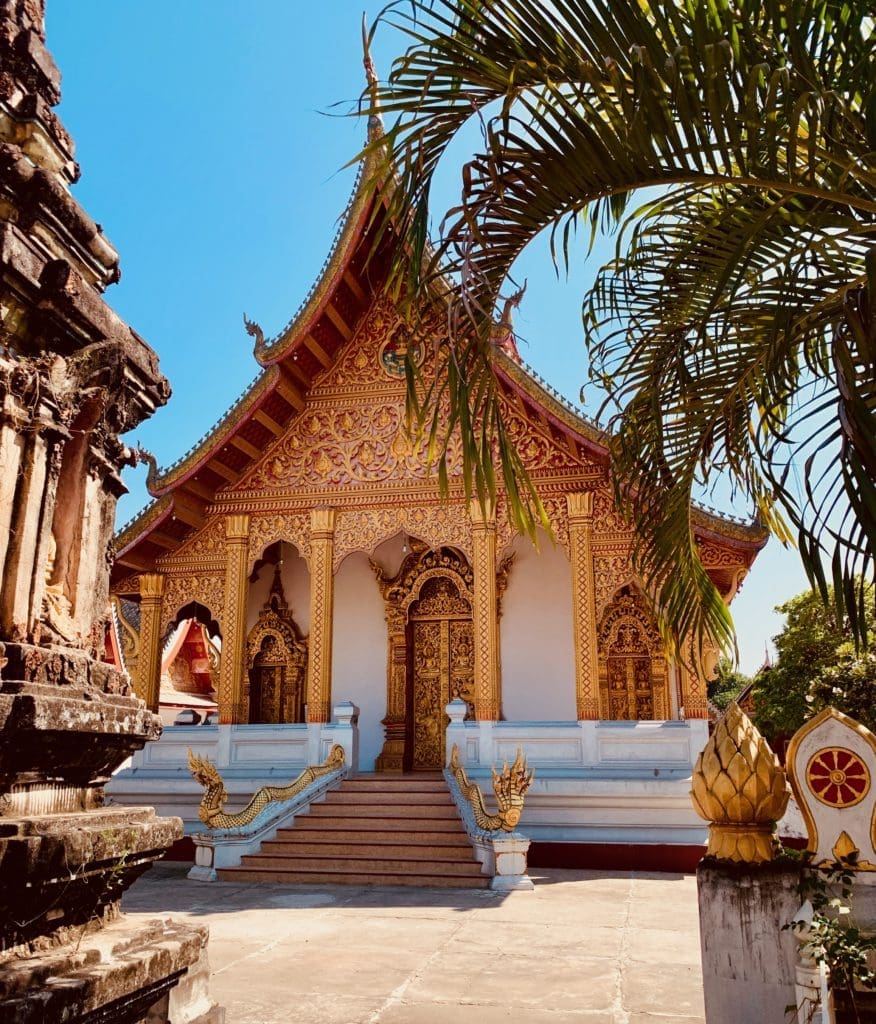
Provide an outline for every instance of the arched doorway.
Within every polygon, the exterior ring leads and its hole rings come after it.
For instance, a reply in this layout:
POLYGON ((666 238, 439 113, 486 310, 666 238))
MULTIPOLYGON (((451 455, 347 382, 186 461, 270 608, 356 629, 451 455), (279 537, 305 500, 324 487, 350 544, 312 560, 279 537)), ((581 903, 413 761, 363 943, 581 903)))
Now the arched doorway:
POLYGON ((643 596, 633 586, 626 586, 617 593, 603 615, 598 632, 600 717, 610 720, 661 720, 671 717, 668 689, 668 666, 663 643, 643 596))
POLYGON ((387 715, 383 721, 386 739, 375 767, 387 771, 410 771, 441 770, 445 762, 446 703, 459 697, 469 703, 469 715, 473 717, 472 690, 473 682, 472 571, 464 555, 449 547, 432 550, 412 538, 411 550, 391 580, 378 571, 378 581, 385 599, 388 634, 387 678, 387 715))
POLYGON ((307 642, 302 637, 286 601, 279 563, 275 568, 270 593, 247 640, 246 651, 247 678, 244 689, 244 703, 239 720, 253 724, 276 724, 299 723, 304 721, 307 654, 307 642))
POLYGON ((407 731, 411 770, 441 770, 445 762, 446 703, 455 699, 466 700, 469 709, 468 716, 474 718, 473 697, 473 633, 471 603, 460 593, 457 583, 448 576, 433 576, 425 582, 416 601, 411 604, 408 615, 407 638, 410 655, 407 676, 407 731))

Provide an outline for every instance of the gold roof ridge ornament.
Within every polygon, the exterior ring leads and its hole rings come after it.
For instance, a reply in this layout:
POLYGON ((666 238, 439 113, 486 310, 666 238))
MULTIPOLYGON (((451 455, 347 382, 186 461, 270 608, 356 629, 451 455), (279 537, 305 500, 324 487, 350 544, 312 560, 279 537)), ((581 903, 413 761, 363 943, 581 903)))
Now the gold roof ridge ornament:
POLYGON ((745 863, 764 863, 774 860, 781 848, 774 833, 776 823, 785 813, 790 794, 786 774, 768 743, 735 701, 730 703, 696 762, 692 779, 691 799, 696 812, 709 823, 709 839, 706 855, 722 860, 745 863))
POLYGON ((293 782, 283 787, 264 786, 257 791, 243 810, 234 814, 225 814, 223 809, 228 797, 222 777, 215 764, 206 756, 195 755, 189 747, 188 753, 189 767, 192 775, 205 789, 197 816, 210 829, 231 829, 250 825, 270 803, 286 801, 299 794, 316 779, 344 768, 345 764, 345 753, 342 745, 334 744, 322 765, 306 767, 293 782))
POLYGON ((450 770, 465 799, 470 803, 477 827, 487 832, 513 832, 521 818, 526 793, 534 778, 534 769, 527 769, 527 763, 520 746, 514 762, 509 768, 507 759, 503 760, 503 768, 501 774, 491 768, 493 787, 498 807, 498 813, 490 815, 486 810, 482 790, 478 784, 470 782, 459 758, 458 746, 454 743, 451 751, 450 770))

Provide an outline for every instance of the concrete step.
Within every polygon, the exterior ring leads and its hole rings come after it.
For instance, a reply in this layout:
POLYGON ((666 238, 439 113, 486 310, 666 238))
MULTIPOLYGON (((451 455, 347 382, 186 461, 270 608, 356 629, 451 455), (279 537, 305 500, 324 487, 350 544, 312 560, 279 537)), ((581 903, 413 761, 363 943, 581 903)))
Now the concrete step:
POLYGON ((447 785, 444 780, 425 780, 403 781, 399 779, 392 779, 388 781, 367 777, 357 777, 353 779, 345 780, 342 791, 370 792, 369 791, 384 793, 396 792, 405 793, 430 792, 448 793, 447 785))
POLYGON ((353 856, 324 858, 317 856, 299 856, 289 857, 259 854, 243 856, 240 868, 279 871, 289 870, 304 871, 308 870, 331 871, 342 873, 359 872, 375 872, 381 874, 419 874, 450 875, 454 877, 478 877, 481 873, 481 866, 474 861, 452 864, 437 860, 427 861, 408 859, 403 857, 363 858, 353 856))
POLYGON ((461 824, 458 818, 438 818, 418 819, 401 816, 375 814, 367 816, 363 815, 334 817, 309 815, 296 819, 295 830, 315 832, 344 830, 391 831, 408 833, 413 832, 436 831, 460 834, 461 824))
POLYGON ((335 841, 320 842, 293 836, 287 838, 264 841, 259 855, 272 856, 314 856, 326 858, 342 857, 371 858, 402 858, 414 860, 468 861, 471 856, 471 847, 467 840, 459 841, 452 837, 450 842, 438 843, 433 841, 421 844, 411 842, 407 836, 404 843, 400 843, 398 835, 394 834, 391 842, 373 843, 370 833, 345 833, 335 841))
POLYGON ((464 833, 455 823, 436 822, 420 823, 422 827, 416 828, 397 825, 388 828, 374 827, 359 822, 355 830, 350 828, 349 822, 343 821, 343 828, 326 828, 323 822, 309 824, 306 817, 298 818, 293 828, 282 828, 277 831, 274 841, 340 842, 345 840, 341 833, 357 835, 364 840, 376 844, 398 843, 400 839, 400 832, 404 833, 404 842, 417 845, 439 844, 444 845, 457 841, 466 846, 470 845, 464 833))
POLYGON ((245 856, 239 867, 220 870, 220 878, 239 881, 282 882, 295 884, 394 885, 483 888, 490 883, 476 863, 456 807, 440 774, 429 778, 415 776, 395 777, 359 777, 344 782, 340 789, 329 792, 325 800, 311 805, 309 813, 298 817, 291 828, 280 829, 274 838, 263 843, 258 853, 245 856))
POLYGON ((444 869, 440 875, 383 873, 367 871, 345 872, 334 872, 322 870, 267 870, 239 867, 218 870, 220 880, 238 882, 262 882, 313 885, 392 886, 431 888, 456 888, 487 889, 490 881, 487 876, 451 875, 444 869))
POLYGON ((346 789, 331 791, 326 794, 324 804, 341 805, 365 805, 380 804, 419 807, 430 805, 455 806, 445 786, 443 791, 414 790, 409 792, 401 790, 385 791, 366 789, 346 790, 346 789))
POLYGON ((440 805, 378 804, 363 805, 356 803, 341 804, 339 803, 312 803, 308 818, 335 818, 343 815, 353 824, 363 817, 373 817, 411 819, 445 819, 459 821, 458 812, 454 804, 440 805))

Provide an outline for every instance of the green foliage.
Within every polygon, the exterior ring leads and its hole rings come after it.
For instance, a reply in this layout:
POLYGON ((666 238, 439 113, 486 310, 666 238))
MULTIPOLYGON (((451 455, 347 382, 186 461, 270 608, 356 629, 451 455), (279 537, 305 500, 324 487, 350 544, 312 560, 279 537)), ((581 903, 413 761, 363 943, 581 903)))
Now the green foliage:
POLYGON ((859 654, 851 643, 845 643, 836 650, 836 662, 823 668, 812 681, 807 698, 811 712, 816 712, 827 706, 833 706, 845 712, 876 733, 876 651, 871 649, 859 654))
POLYGON ((855 858, 850 858, 825 869, 810 869, 803 872, 799 889, 801 897, 809 901, 812 908, 811 921, 799 920, 783 927, 792 927, 801 937, 805 936, 809 954, 816 964, 823 964, 827 967, 829 985, 833 990, 845 992, 858 1020, 864 1020, 856 1012, 856 988, 876 989, 876 973, 870 966, 870 958, 876 951, 876 937, 863 933, 854 921, 852 904, 855 875, 855 858))
MULTIPOLYGON (((828 703, 870 726, 876 723, 876 691, 872 651, 857 657, 849 641, 851 633, 847 619, 838 624, 832 603, 825 605, 816 593, 808 590, 776 608, 787 617, 784 629, 774 639, 777 655, 776 664, 756 677, 753 693, 757 726, 768 740, 793 734, 812 713, 828 703)), ((872 607, 873 589, 872 585, 864 588, 867 604, 872 607)), ((867 621, 872 622, 872 612, 867 621)))
POLYGON ((373 218, 380 239, 395 244, 391 289, 398 298, 446 297, 450 308, 435 381, 409 382, 409 403, 446 484, 448 443, 461 434, 465 488, 483 498, 504 486, 515 523, 531 528, 544 513, 503 425, 496 371, 503 358, 491 339, 492 320, 519 253, 543 230, 550 231, 556 264, 567 264, 572 245, 603 227, 620 229, 617 252, 584 299, 584 324, 594 380, 607 390, 616 499, 635 525, 637 566, 655 597, 666 635, 710 637, 726 652, 734 646, 730 615, 699 560, 692 528, 691 496, 725 474, 780 540, 797 540, 807 572, 826 600, 831 580, 836 608, 859 638, 864 599, 853 583, 872 563, 876 546, 876 45, 870 0, 412 0, 398 0, 380 15, 407 34, 411 47, 365 98, 366 112, 388 118, 387 134, 369 145, 374 188, 383 190, 373 218), (430 248, 431 189, 436 168, 452 142, 469 121, 481 127, 480 143, 462 172, 460 204, 440 218, 440 235, 430 248))
POLYGON ((707 696, 719 710, 724 711, 729 703, 738 697, 742 690, 750 684, 752 678, 735 669, 733 662, 728 657, 721 657, 718 662, 714 679, 709 682, 707 688, 707 696))

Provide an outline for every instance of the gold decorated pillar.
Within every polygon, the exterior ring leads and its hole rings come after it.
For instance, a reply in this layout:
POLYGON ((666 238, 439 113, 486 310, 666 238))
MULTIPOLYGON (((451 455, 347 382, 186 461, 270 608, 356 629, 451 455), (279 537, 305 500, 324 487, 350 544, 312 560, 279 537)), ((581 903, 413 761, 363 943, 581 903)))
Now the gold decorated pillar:
POLYGON ((328 507, 318 507, 311 510, 310 553, 311 597, 311 622, 308 646, 308 677, 307 722, 312 723, 330 722, 331 717, 332 628, 333 622, 333 559, 336 510, 328 507))
POLYGON ((470 504, 473 546, 473 606, 472 610, 474 639, 474 696, 475 718, 485 721, 498 721, 501 711, 500 670, 496 566, 496 523, 493 509, 483 510, 477 500, 470 504))
POLYGON ((250 519, 249 514, 234 514, 226 516, 226 565, 222 644, 220 663, 219 712, 222 725, 240 722, 243 693, 243 661, 245 641, 246 611, 248 587, 248 555, 250 519))
POLYGON ((593 495, 590 491, 566 494, 571 564, 573 627, 576 681, 576 712, 578 720, 595 720, 599 718, 597 632, 592 544, 593 518, 593 495))
POLYGON ((139 576, 140 596, 140 641, 136 683, 135 687, 137 696, 145 702, 152 712, 158 712, 161 668, 161 645, 160 626, 165 578, 162 573, 144 573, 139 576))
POLYGON ((405 703, 407 663, 406 623, 405 616, 399 607, 388 602, 386 615, 387 631, 387 713, 382 722, 385 732, 383 748, 375 763, 376 771, 402 771, 404 766, 406 720, 406 707, 405 703))

